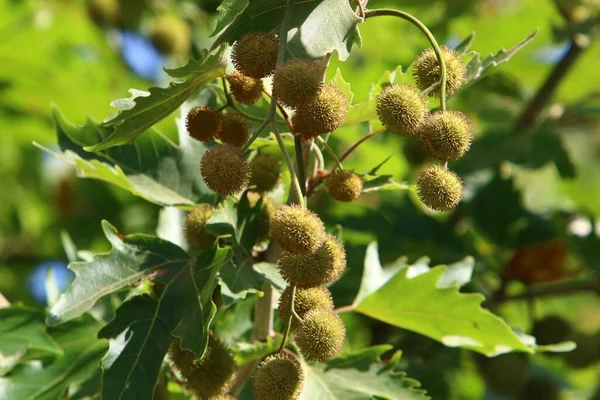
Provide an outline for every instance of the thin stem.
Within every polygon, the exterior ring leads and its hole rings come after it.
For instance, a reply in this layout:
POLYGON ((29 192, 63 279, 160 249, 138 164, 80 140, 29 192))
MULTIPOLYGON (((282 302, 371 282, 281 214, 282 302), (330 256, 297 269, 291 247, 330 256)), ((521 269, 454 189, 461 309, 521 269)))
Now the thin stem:
POLYGON ((240 148, 239 153, 242 154, 246 151, 267 126, 271 123, 271 119, 267 117, 261 124, 246 143, 245 145, 240 148))
POLYGON ((227 86, 226 78, 223 77, 222 80, 223 89, 227 100, 227 105, 233 109, 245 118, 249 120, 255 121, 260 122, 258 121, 263 121, 263 118, 252 115, 240 109, 235 102, 230 93, 227 86))
POLYGON ((217 114, 218 113, 231 106, 227 103, 225 104, 216 110, 217 114))
POLYGON ((283 153, 285 161, 290 172, 293 188, 300 194, 297 203, 304 207, 305 207, 304 201, 301 195, 302 191, 301 186, 298 180, 298 177, 296 173, 291 160, 288 153, 278 128, 275 124, 272 124, 275 136, 281 151, 283 153))
POLYGON ((340 170, 344 169, 342 165, 341 161, 330 147, 325 140, 319 136, 317 136, 316 140, 319 144, 323 146, 323 147, 334 160, 337 166, 340 170))
POLYGON ((318 168, 324 169, 325 168, 325 164, 324 160, 323 155, 320 149, 313 140, 312 146, 312 150, 314 153, 318 164, 318 168))
POLYGON ((557 284, 553 284, 530 288, 524 293, 512 296, 506 296, 503 292, 499 295, 483 304, 487 307, 492 307, 508 301, 526 300, 532 298, 547 297, 552 296, 565 295, 582 292, 589 291, 595 292, 600 291, 600 282, 597 281, 581 280, 557 284))
POLYGON ((354 306, 353 305, 350 305, 346 306, 340 307, 334 310, 335 313, 338 314, 349 312, 351 312, 354 310, 354 306))
POLYGON ((440 110, 446 110, 446 65, 440 48, 434 36, 428 28, 418 19, 410 14, 402 11, 390 9, 376 9, 374 10, 369 10, 365 11, 365 19, 380 16, 392 16, 401 18, 410 22, 421 30, 425 35, 431 44, 440 65, 440 110))
POLYGON ((295 312, 294 310, 294 306, 296 290, 296 286, 294 284, 291 288, 290 305, 290 314, 287 321, 285 330, 284 331, 282 340, 279 348, 279 352, 281 352, 284 348, 291 329, 292 324, 292 320, 294 317, 295 312))
POLYGON ((306 197, 306 178, 304 166, 304 159, 302 149, 301 137, 296 135, 294 138, 294 142, 296 162, 297 174, 298 180, 300 184, 301 193, 304 198, 306 197))
POLYGON ((366 135, 362 138, 359 140, 348 149, 344 152, 340 158, 340 161, 344 161, 351 153, 363 143, 369 139, 375 136, 380 133, 384 132, 384 128, 381 128, 366 135))

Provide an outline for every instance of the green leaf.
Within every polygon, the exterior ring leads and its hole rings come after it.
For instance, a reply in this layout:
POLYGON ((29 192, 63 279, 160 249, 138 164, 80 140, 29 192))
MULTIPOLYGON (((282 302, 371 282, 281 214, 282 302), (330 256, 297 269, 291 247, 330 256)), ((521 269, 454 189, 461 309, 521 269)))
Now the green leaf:
POLYGON ((158 131, 152 131, 139 138, 134 145, 108 149, 94 153, 84 151, 83 147, 97 142, 99 138, 109 137, 109 129, 89 121, 83 126, 76 126, 65 119, 56 108, 53 114, 55 122, 58 141, 62 153, 58 153, 36 144, 41 149, 75 167, 80 177, 101 180, 117 186, 147 200, 160 205, 191 205, 197 202, 211 202, 214 198, 214 194, 204 183, 199 172, 199 161, 208 147, 204 144, 190 139, 187 133, 180 132, 180 144, 176 145, 158 131))
POLYGON ((220 46, 212 53, 205 53, 203 58, 199 60, 190 60, 188 64, 178 69, 166 70, 171 77, 184 78, 183 81, 171 82, 167 88, 160 88, 154 87, 145 92, 132 89, 130 98, 116 100, 111 105, 117 108, 120 112, 105 121, 101 126, 112 129, 110 135, 97 144, 85 147, 84 150, 93 152, 104 150, 110 147, 131 143, 146 130, 172 113, 196 91, 209 81, 224 75, 227 63, 225 53, 227 46, 220 46))
POLYGON ((365 266, 363 282, 368 282, 367 289, 360 288, 358 301, 353 302, 356 311, 394 326, 414 331, 439 341, 447 346, 468 348, 489 356, 512 351, 533 352, 532 346, 526 345, 503 320, 490 312, 481 308, 481 303, 485 298, 479 294, 461 294, 455 286, 439 288, 440 282, 447 271, 447 266, 439 266, 417 275, 409 273, 410 269, 396 266, 386 274, 378 260, 370 253, 365 266), (370 279, 371 274, 375 275, 376 279, 370 279))
POLYGON ((86 381, 99 371, 98 364, 107 347, 107 342, 97 340, 96 333, 101 326, 89 317, 76 321, 72 321, 63 326, 51 329, 49 332, 62 350, 62 354, 50 360, 36 360, 20 363, 7 375, 0 378, 0 395, 3 399, 28 400, 60 400, 69 387, 74 386, 86 381))
MULTIPOLYGON (((362 21, 355 13, 347 0, 312 0, 301 2, 295 2, 291 10, 291 19, 288 32, 287 52, 294 58, 306 58, 319 59, 332 52, 337 51, 341 60, 345 60, 348 56, 354 43, 360 45, 361 41, 357 25, 362 21)), ((284 16, 286 7, 286 0, 234 0, 225 2, 219 9, 220 14, 214 34, 223 29, 225 25, 230 24, 217 39, 213 47, 226 42, 231 44, 245 33, 255 31, 273 32, 278 29, 284 16)))
POLYGON ((404 373, 396 372, 394 370, 399 360, 399 353, 387 363, 381 363, 381 355, 394 347, 390 345, 382 345, 364 349, 354 353, 344 354, 324 362, 305 364, 304 368, 306 376, 304 389, 299 400, 366 400, 376 398, 382 398, 394 400, 428 399, 424 390, 418 389, 419 383, 412 379, 406 378, 404 373))
POLYGON ((189 256, 177 246, 171 243, 152 236, 139 234, 123 236, 108 221, 103 221, 102 225, 105 235, 113 247, 109 253, 95 255, 91 262, 76 262, 69 264, 69 268, 75 273, 75 279, 67 291, 62 295, 47 317, 47 324, 52 325, 58 325, 78 316, 89 310, 101 297, 114 292, 147 277, 153 272, 159 269, 180 268, 189 261, 189 256))
POLYGON ((115 318, 98 333, 99 338, 110 338, 110 347, 102 362, 103 376, 102 394, 105 399, 126 399, 133 398, 152 399, 163 358, 175 336, 181 337, 182 348, 193 351, 198 358, 202 356, 208 343, 209 328, 216 312, 216 307, 212 300, 212 292, 216 285, 216 276, 219 269, 229 256, 229 250, 213 248, 200 256, 195 264, 190 262, 172 267, 158 279, 165 286, 161 288, 157 301, 146 295, 134 297, 122 304, 117 311, 115 318))
POLYGON ((40 310, 20 305, 0 309, 0 356, 5 357, 13 356, 20 353, 24 353, 28 350, 37 350, 55 354, 60 354, 61 350, 57 343, 53 340, 47 332, 47 327, 44 322, 44 312, 40 310))

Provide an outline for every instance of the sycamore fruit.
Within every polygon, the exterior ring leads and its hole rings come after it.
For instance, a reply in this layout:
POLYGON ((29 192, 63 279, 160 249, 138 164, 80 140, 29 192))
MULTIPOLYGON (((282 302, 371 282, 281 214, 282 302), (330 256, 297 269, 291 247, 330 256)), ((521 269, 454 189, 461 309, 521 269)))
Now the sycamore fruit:
POLYGON ((220 195, 227 196, 235 194, 240 192, 247 187, 250 177, 250 168, 246 159, 239 154, 236 148, 226 144, 222 144, 211 148, 205 152, 201 161, 201 174, 207 186, 212 190, 220 195))
POLYGON ((284 279, 292 285, 296 285, 301 288, 313 287, 323 285, 338 278, 344 270, 346 265, 345 251, 343 246, 335 236, 328 235, 323 243, 314 253, 306 254, 293 254, 286 251, 282 252, 278 261, 278 267, 280 272, 284 279))
POLYGON ((377 103, 376 108, 379 119, 386 129, 395 134, 401 136, 406 136, 418 133, 429 111, 427 104, 419 91, 411 85, 405 84, 393 84, 387 86, 377 97, 377 103))
POLYGON ((252 380, 252 388, 256 400, 294 400, 298 399, 302 391, 304 382, 304 374, 301 366, 298 361, 284 353, 279 353, 265 358, 258 366, 252 380))
POLYGON ((254 78, 259 79, 272 75, 275 70, 277 64, 279 44, 279 40, 274 34, 263 32, 250 32, 243 35, 234 45, 232 51, 232 60, 237 70, 244 75, 254 78))
POLYGON ((97 25, 104 26, 113 26, 117 24, 121 17, 121 6, 119 0, 89 0, 87 3, 89 16, 97 25))
POLYGON ((350 202, 356 200, 362 192, 363 186, 363 180, 358 175, 351 171, 336 169, 326 180, 325 182, 327 186, 329 194, 335 199, 342 202, 350 202))
POLYGON ((231 113, 223 116, 222 121, 221 128, 218 132, 218 137, 222 142, 235 147, 242 147, 247 142, 251 135, 250 125, 243 116, 237 113, 231 113))
POLYGON ((212 206, 208 204, 199 204, 188 214, 185 220, 185 234, 189 246, 199 252, 205 251, 212 247, 215 240, 214 236, 206 231, 206 225, 212 214, 212 206))
POLYGON ((173 55, 185 55, 190 51, 192 40, 192 34, 190 28, 184 20, 175 15, 163 15, 156 18, 151 25, 150 30, 150 38, 154 46, 162 53, 173 55))
POLYGON ((222 116, 213 108, 206 106, 198 106, 189 111, 186 118, 186 127, 190 136, 196 140, 203 142, 214 140, 218 134, 222 124, 222 116))
POLYGON ((342 91, 333 85, 329 84, 323 86, 315 100, 307 105, 297 109, 292 119, 293 128, 295 133, 300 134, 303 138, 308 139, 313 138, 321 134, 332 132, 341 126, 347 115, 349 106, 348 101, 342 91))
MULTIPOLYGON (((295 297, 294 298, 294 310, 300 318, 304 318, 307 313, 314 309, 318 309, 333 310, 334 306, 333 300, 330 291, 323 287, 317 286, 319 287, 303 288, 297 288, 295 297)), ((280 298, 279 305, 279 314, 284 321, 287 321, 290 315, 290 307, 292 287, 288 286, 283 292, 280 298)), ((297 327, 298 321, 293 317, 292 324, 293 327, 297 327)))
POLYGON ((266 153, 259 153, 250 161, 251 175, 250 185, 254 191, 261 193, 270 192, 276 187, 279 182, 282 172, 282 164, 278 156, 266 153))
POLYGON ((226 394, 233 384, 237 373, 237 367, 233 355, 226 345, 210 334, 208 346, 204 355, 198 360, 194 360, 194 354, 190 351, 181 349, 181 342, 178 337, 169 348, 169 358, 173 367, 180 377, 184 387, 198 397, 210 398, 226 394))
POLYGON ((457 206, 461 199, 463 188, 461 179, 453 172, 448 170, 441 166, 437 165, 433 165, 422 172, 419 177, 417 185, 418 195, 422 202, 428 207, 433 210, 440 211, 447 211, 457 206))
POLYGON ((317 62, 296 59, 289 61, 277 68, 273 80, 273 93, 277 95, 277 100, 283 104, 291 108, 296 108, 306 106, 316 100, 323 86, 323 67, 317 62))
POLYGON ((342 347, 345 337, 345 327, 343 322, 332 310, 315 309, 310 311, 305 315, 296 332, 295 341, 299 347, 302 354, 306 359, 311 361, 328 359, 336 355, 342 347))
MULTIPOLYGON (((426 89, 440 81, 440 67, 439 62, 432 48, 428 48, 419 55, 414 64, 414 69, 413 74, 418 87, 422 90, 426 89)), ((453 50, 446 46, 442 46, 441 50, 446 66, 446 96, 450 96, 459 90, 465 80, 466 72, 466 67, 463 62, 460 55, 453 50)), ((440 92, 439 87, 430 92, 431 96, 439 97, 440 92)))
POLYGON ((235 100, 243 104, 250 105, 254 104, 261 98, 263 90, 263 85, 262 80, 246 76, 235 70, 232 74, 227 76, 226 78, 229 83, 231 91, 235 100))
POLYGON ((279 208, 273 216, 271 223, 271 237, 282 249, 292 255, 297 254, 310 254, 317 250, 323 243, 326 236, 324 224, 315 213, 298 205, 284 205, 279 208))
POLYGON ((463 113, 456 111, 438 111, 430 115, 425 121, 420 133, 422 145, 426 152, 433 157, 443 161, 455 161, 462 157, 469 149, 473 140, 473 130, 471 122, 463 113))

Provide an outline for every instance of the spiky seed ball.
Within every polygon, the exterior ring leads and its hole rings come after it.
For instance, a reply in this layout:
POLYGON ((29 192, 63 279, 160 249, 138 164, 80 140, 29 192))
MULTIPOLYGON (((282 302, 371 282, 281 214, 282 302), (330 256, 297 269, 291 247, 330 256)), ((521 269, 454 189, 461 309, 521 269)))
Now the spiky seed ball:
POLYGON ((320 247, 313 253, 304 255, 302 254, 293 254, 286 251, 282 252, 278 261, 278 267, 284 279, 291 284, 296 285, 301 288, 312 287, 323 285, 339 277, 345 268, 346 264, 345 251, 343 246, 336 237, 329 235, 320 247))
POLYGON ((235 113, 230 113, 222 116, 222 122, 220 130, 218 132, 218 137, 222 142, 235 147, 241 147, 246 143, 251 135, 250 125, 242 115, 235 113))
POLYGON ((88 0, 88 12, 91 18, 97 25, 104 26, 115 26, 121 17, 121 6, 119 0, 88 0))
POLYGON ((291 108, 296 108, 306 106, 316 100, 323 86, 323 69, 319 63, 311 61, 296 59, 287 62, 276 69, 273 81, 273 92, 278 96, 277 99, 283 104, 291 108))
POLYGON ((274 34, 263 32, 250 32, 245 34, 234 44, 231 55, 233 63, 238 71, 247 76, 258 79, 270 76, 275 70, 277 63, 279 43, 278 39, 274 34))
POLYGON ((298 361, 284 353, 280 353, 266 357, 259 365, 253 377, 252 384, 253 392, 256 400, 294 400, 298 399, 302 391, 304 383, 304 374, 301 366, 298 361))
POLYGON ((323 243, 326 236, 324 224, 316 214, 297 205, 284 205, 279 208, 273 216, 271 223, 271 237, 283 250, 291 254, 310 254, 317 250, 323 243))
POLYGON ((250 161, 251 175, 250 186, 254 186, 253 190, 262 193, 268 192, 274 189, 279 182, 282 171, 282 164, 279 158, 275 155, 264 153, 259 153, 250 161))
POLYGON ((326 180, 325 182, 328 188, 329 194, 335 199, 342 202, 350 202, 356 200, 360 195, 362 193, 363 183, 362 179, 352 171, 336 169, 326 180))
POLYGON ((187 241, 189 246, 199 252, 205 251, 212 247, 215 240, 214 236, 206 231, 206 225, 212 214, 212 206, 208 204, 199 204, 188 214, 185 220, 185 232, 187 241))
MULTIPOLYGON (((440 80, 440 68, 438 60, 433 49, 429 48, 421 53, 415 62, 413 74, 418 87, 422 90, 429 88, 440 80)), ((441 50, 446 66, 446 95, 449 96, 455 93, 462 85, 465 80, 466 72, 466 68, 462 61, 461 56, 453 50, 446 46, 442 46, 441 50)), ((439 97, 439 88, 432 91, 430 95, 439 97)))
POLYGON ((229 395, 218 395, 220 396, 213 397, 209 400, 236 400, 233 396, 229 395))
POLYGON ((404 136, 412 135, 418 133, 429 111, 427 104, 419 91, 413 86, 406 84, 393 84, 387 86, 377 97, 377 103, 376 108, 379 119, 386 129, 397 135, 404 136))
POLYGON ((169 348, 169 358, 173 367, 179 374, 184 387, 197 396, 205 398, 226 394, 229 390, 234 382, 237 372, 237 367, 233 355, 226 345, 210 334, 208 346, 204 355, 198 360, 194 360, 194 354, 190 351, 181 349, 181 342, 178 337, 169 348))
POLYGON ((226 78, 229 83, 232 94, 236 101, 248 105, 254 104, 261 98, 263 89, 264 88, 262 80, 246 76, 235 70, 233 73, 226 78))
POLYGON ((238 153, 237 149, 227 144, 223 144, 211 148, 205 152, 201 161, 201 174, 207 186, 215 192, 224 196, 228 196, 238 193, 247 187, 250 177, 250 168, 248 162, 238 153))
POLYGON ((198 106, 189 111, 186 118, 186 127, 188 132, 191 137, 199 141, 204 142, 214 140, 217 136, 222 124, 222 116, 213 108, 206 106, 198 106))
MULTIPOLYGON (((294 310, 302 319, 310 310, 317 309, 333 310, 334 306, 333 300, 330 292, 327 288, 320 287, 304 288, 297 288, 294 300, 294 310)), ((288 286, 282 293, 279 303, 279 314, 284 321, 287 321, 290 315, 290 306, 292 290, 292 286, 288 286)), ((298 326, 298 321, 294 318, 292 322, 294 328, 298 326)))
POLYGON ((345 336, 345 327, 343 321, 331 310, 314 309, 308 312, 305 316, 297 329, 295 341, 304 357, 309 360, 321 360, 328 359, 336 355, 342 347, 345 336))
POLYGON ((150 30, 150 38, 154 46, 161 52, 167 54, 174 54, 184 55, 189 52, 191 45, 191 30, 185 21, 176 15, 162 15, 155 19, 152 24, 150 30))
POLYGON ((444 168, 438 165, 433 165, 422 172, 419 177, 417 185, 418 195, 422 202, 428 207, 433 210, 440 211, 446 211, 452 209, 457 206, 461 199, 463 188, 461 179, 455 173, 444 168))
POLYGON ((305 106, 298 108, 292 119, 294 131, 307 139, 313 138, 321 134, 332 132, 338 128, 343 122, 348 112, 348 101, 343 93, 335 86, 328 84, 323 87, 315 101, 305 106))
POLYGON ((473 129, 470 120, 462 113, 458 111, 446 111, 433 112, 425 121, 421 130, 421 140, 424 150, 433 157, 443 161, 454 161, 462 157, 469 149, 473 140, 473 129))

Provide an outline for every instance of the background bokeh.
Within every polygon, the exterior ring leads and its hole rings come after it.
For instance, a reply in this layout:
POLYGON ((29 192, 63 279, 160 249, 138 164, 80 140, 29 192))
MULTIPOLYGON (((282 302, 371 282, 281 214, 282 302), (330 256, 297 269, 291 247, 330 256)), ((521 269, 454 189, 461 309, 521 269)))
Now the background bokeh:
MULTIPOLYGON (((363 195, 358 203, 340 205, 325 195, 316 196, 312 204, 329 226, 342 226, 350 270, 333 288, 337 305, 349 304, 355 294, 367 244, 377 239, 382 262, 387 263, 405 255, 411 262, 425 255, 435 264, 455 262, 471 254, 476 260, 475 276, 466 290, 484 293, 490 300, 489 305, 512 325, 530 333, 546 316, 561 321, 547 329, 555 333, 566 326, 562 339, 578 340, 581 348, 568 356, 505 356, 492 362, 474 357, 470 352, 447 348, 423 337, 352 315, 345 316, 349 333, 346 348, 359 348, 369 344, 391 343, 403 350, 408 375, 419 380, 435 399, 512 398, 508 388, 535 384, 535 379, 521 382, 524 376, 540 377, 561 388, 560 397, 567 399, 600 399, 596 385, 600 378, 600 257, 600 74, 599 1, 589 0, 414 0, 370 1, 369 7, 394 6, 422 18, 442 44, 456 45, 472 32, 477 32, 472 48, 483 55, 514 46, 539 27, 537 38, 498 70, 450 100, 450 107, 467 113, 476 126, 476 142, 468 157, 452 166, 466 181, 466 198, 453 214, 435 215, 423 209, 413 192, 395 191, 363 195), (516 124, 532 98, 564 58, 573 39, 582 49, 560 79, 537 120, 522 127, 516 124), (526 293, 543 293, 534 300, 526 293)), ((127 96, 127 89, 165 85, 169 80, 161 67, 177 67, 210 45, 218 1, 129 1, 125 0, 69 1, 4 0, 0 4, 0 184, 0 293, 11 302, 45 305, 46 297, 44 283, 49 269, 63 290, 71 277, 67 267, 70 249, 109 250, 99 223, 104 218, 124 232, 155 233, 160 208, 122 190, 94 180, 78 179, 75 170, 32 145, 33 141, 51 149, 57 146, 51 112, 54 103, 70 121, 83 125, 86 117, 100 121, 115 112, 109 102, 127 96), (158 41, 155 35, 161 23, 187 39, 174 47, 158 41)), ((394 19, 381 19, 360 25, 363 43, 344 64, 332 59, 329 77, 339 68, 360 102, 384 73, 400 66, 408 67, 428 42, 413 26, 394 19)), ((366 172, 391 155, 379 171, 412 184, 427 159, 414 139, 380 135, 366 143, 345 162, 346 167, 366 172)), ((342 151, 366 133, 362 125, 340 129, 331 139, 334 147, 342 151)), ((164 134, 176 139, 175 114, 157 125, 164 134)), ((525 390, 518 395, 534 399, 556 398, 525 390)))

